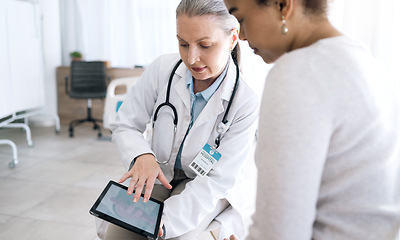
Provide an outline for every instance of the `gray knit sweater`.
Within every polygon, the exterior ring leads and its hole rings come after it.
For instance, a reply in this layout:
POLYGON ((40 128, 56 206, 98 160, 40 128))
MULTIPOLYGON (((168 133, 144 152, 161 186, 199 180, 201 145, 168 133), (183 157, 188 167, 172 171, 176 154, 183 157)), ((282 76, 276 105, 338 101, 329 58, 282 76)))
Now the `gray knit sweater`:
POLYGON ((250 240, 345 240, 349 239, 369 240, 393 240, 399 232, 400 216, 400 111, 396 93, 400 96, 400 89, 393 86, 394 78, 384 77, 369 51, 359 43, 347 37, 342 36, 322 40, 308 47, 290 52, 279 58, 270 72, 266 80, 260 114, 259 135, 256 157, 259 172, 258 177, 257 210, 253 218, 254 224, 250 229, 250 240))

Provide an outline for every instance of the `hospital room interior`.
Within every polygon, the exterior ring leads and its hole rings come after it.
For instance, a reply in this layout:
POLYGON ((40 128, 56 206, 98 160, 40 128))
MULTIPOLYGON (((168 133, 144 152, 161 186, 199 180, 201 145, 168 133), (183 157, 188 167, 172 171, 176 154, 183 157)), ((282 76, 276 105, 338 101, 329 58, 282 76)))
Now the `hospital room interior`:
MULTIPOLYGON (((52 239, 99 240, 98 231, 100 222, 89 211, 110 180, 118 181, 127 169, 120 159, 120 154, 116 143, 112 141, 111 125, 115 122, 118 110, 130 90, 153 61, 163 54, 179 53, 176 33, 176 8, 181 0, 122 0, 118 1, 104 0, 0 0, 0 7, 0 127, 0 240, 48 240, 52 239), (102 70, 101 82, 94 83, 93 88, 99 85, 105 87, 100 94, 73 93, 72 83, 82 63, 96 63, 102 70)), ((400 0, 377 1, 331 0, 328 15, 334 26, 342 32, 365 44, 390 76, 394 76, 400 85, 398 59, 400 52, 400 0)), ((240 71, 245 77, 245 82, 254 92, 257 98, 261 98, 266 77, 273 64, 266 64, 260 56, 255 55, 245 40, 238 43, 241 50, 240 71)), ((198 239, 207 240, 217 239, 212 231, 204 231, 198 239)), ((257 170, 247 173, 249 178, 257 176, 257 170)))

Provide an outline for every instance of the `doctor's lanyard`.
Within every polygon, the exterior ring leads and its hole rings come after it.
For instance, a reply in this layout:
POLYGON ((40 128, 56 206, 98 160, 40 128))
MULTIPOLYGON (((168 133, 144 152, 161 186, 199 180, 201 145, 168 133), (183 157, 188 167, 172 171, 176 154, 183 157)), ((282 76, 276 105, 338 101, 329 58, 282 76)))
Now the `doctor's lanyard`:
MULTIPOLYGON (((174 75, 176 70, 182 62, 181 58, 176 64, 173 69, 170 75, 168 83, 165 102, 160 104, 156 109, 153 119, 152 128, 152 148, 153 150, 154 130, 155 124, 159 110, 163 107, 166 106, 172 109, 174 117, 173 119, 174 125, 174 133, 172 145, 175 141, 177 129, 178 120, 178 116, 176 108, 169 101, 170 92, 172 81, 174 75)), ((218 135, 216 139, 214 144, 213 149, 217 149, 219 147, 221 139, 221 135, 227 130, 227 124, 228 122, 227 117, 239 84, 239 69, 237 61, 234 59, 234 63, 236 67, 236 76, 235 85, 233 90, 226 110, 223 117, 222 121, 218 124, 217 129, 218 135)), ((167 160, 161 163, 156 157, 157 162, 164 165, 168 164, 171 158, 172 154, 172 150, 173 146, 171 148, 170 154, 167 160)))

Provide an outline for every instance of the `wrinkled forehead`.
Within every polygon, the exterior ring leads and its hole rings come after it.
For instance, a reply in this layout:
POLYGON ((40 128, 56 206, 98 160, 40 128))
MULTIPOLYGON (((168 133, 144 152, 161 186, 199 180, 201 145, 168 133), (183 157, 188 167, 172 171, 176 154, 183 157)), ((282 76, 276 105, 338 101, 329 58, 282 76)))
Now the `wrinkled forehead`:
POLYGON ((186 41, 205 39, 206 38, 216 40, 220 38, 223 34, 223 30, 219 27, 219 24, 215 24, 215 16, 211 15, 195 16, 182 15, 177 18, 177 34, 179 39, 186 41))

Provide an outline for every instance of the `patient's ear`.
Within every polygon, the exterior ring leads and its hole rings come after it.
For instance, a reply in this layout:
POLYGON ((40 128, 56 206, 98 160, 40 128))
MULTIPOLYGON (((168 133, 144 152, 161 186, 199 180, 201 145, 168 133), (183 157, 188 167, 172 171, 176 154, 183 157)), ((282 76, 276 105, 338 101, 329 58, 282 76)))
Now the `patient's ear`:
POLYGON ((278 0, 280 1, 276 1, 275 4, 277 8, 281 13, 281 16, 283 16, 287 19, 292 14, 294 3, 295 5, 294 0, 278 0))

